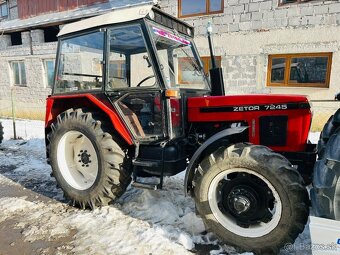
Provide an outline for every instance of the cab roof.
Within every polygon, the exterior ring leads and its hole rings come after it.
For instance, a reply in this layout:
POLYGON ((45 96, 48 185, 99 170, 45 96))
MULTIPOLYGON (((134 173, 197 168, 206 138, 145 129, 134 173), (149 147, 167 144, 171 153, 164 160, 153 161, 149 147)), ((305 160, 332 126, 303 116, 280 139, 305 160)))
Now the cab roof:
POLYGON ((61 30, 58 35, 58 37, 61 36, 92 28, 97 27, 113 24, 127 22, 137 20, 145 17, 153 10, 153 4, 148 4, 150 5, 136 6, 130 7, 113 10, 108 13, 83 20, 65 25, 61 30))

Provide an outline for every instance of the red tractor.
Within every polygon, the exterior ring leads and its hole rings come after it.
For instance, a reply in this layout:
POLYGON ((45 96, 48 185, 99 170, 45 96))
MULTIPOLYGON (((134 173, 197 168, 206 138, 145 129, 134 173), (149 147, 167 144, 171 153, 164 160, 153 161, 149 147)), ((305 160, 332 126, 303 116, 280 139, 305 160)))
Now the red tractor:
POLYGON ((211 81, 205 75, 199 55, 193 40, 194 28, 152 6, 140 6, 112 12, 64 26, 60 33, 56 65, 56 76, 52 94, 47 100, 46 119, 46 139, 47 157, 58 184, 68 199, 81 208, 92 208, 110 204, 122 195, 130 183, 135 187, 155 190, 162 188, 164 178, 185 171, 185 192, 194 198, 199 213, 208 229, 215 233, 223 242, 233 245, 241 251, 274 254, 286 243, 292 243, 303 230, 308 219, 310 202, 304 179, 310 182, 312 170, 316 159, 315 145, 309 144, 307 140, 312 116, 309 102, 305 96, 260 95, 224 96, 220 68, 213 68, 210 73, 211 81), (147 183, 145 177, 158 177, 158 183, 147 183))

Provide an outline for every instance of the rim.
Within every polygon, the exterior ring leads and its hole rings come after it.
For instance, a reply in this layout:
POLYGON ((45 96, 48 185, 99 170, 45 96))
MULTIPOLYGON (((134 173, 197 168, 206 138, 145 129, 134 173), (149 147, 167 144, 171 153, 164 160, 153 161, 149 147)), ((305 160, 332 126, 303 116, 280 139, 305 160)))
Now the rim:
POLYGON ((57 161, 59 169, 63 177, 67 183, 75 189, 80 190, 85 190, 90 188, 94 184, 96 179, 98 175, 98 159, 96 151, 92 143, 89 138, 82 133, 78 131, 69 131, 63 135, 58 144, 57 149, 57 161))
POLYGON ((231 232, 243 237, 260 237, 268 234, 276 228, 281 218, 282 210, 282 202, 276 190, 270 182, 263 176, 254 171, 243 168, 234 168, 222 172, 215 176, 209 187, 208 194, 208 201, 213 214, 220 224, 231 232), (268 187, 264 187, 268 195, 264 200, 269 202, 267 204, 263 202, 263 191, 260 185, 251 187, 245 179, 250 178, 258 183, 263 183, 268 187), (258 213, 262 211, 265 213, 260 217, 258 213), (238 184, 231 184, 235 183, 238 178, 238 184), (256 205, 256 202, 263 205, 256 205), (224 195, 226 190, 229 191, 224 195), (233 185, 235 187, 229 188, 233 185))

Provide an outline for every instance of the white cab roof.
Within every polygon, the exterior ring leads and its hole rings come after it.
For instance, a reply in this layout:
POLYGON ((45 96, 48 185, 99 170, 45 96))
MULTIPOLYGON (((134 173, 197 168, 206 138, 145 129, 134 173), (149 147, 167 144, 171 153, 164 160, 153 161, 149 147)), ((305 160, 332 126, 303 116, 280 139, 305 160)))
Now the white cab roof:
POLYGON ((136 20, 146 17, 151 11, 153 6, 152 3, 148 5, 136 6, 118 9, 113 10, 108 13, 94 17, 86 19, 76 22, 65 25, 61 30, 57 36, 60 36, 96 27, 125 22, 136 20))

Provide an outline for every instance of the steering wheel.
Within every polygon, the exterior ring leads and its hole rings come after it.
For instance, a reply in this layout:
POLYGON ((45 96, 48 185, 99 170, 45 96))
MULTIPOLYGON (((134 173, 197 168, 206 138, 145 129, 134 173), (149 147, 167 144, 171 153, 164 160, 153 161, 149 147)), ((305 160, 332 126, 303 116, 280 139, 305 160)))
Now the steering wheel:
POLYGON ((142 83, 143 83, 148 80, 154 77, 155 77, 155 75, 151 75, 149 76, 148 76, 139 82, 136 87, 140 87, 142 83))

